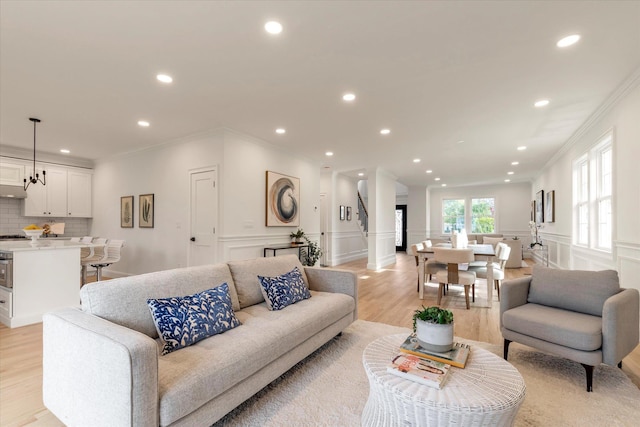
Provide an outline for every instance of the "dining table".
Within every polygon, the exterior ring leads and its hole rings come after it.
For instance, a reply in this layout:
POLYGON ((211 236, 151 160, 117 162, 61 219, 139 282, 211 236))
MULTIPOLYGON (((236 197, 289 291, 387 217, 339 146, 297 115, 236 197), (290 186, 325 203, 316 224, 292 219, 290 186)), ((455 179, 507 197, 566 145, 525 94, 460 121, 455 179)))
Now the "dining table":
MULTIPOLYGON (((494 281, 493 276, 493 258, 495 255, 495 249, 493 245, 489 244, 470 244, 465 248, 472 249, 476 260, 486 260, 487 264, 487 307, 491 307, 493 300, 493 285, 494 281)), ((419 259, 419 265, 418 269, 419 273, 419 298, 424 300, 424 292, 425 264, 425 260, 435 257, 434 248, 440 247, 451 248, 453 245, 446 243, 441 243, 430 247, 426 247, 416 252, 419 259)))

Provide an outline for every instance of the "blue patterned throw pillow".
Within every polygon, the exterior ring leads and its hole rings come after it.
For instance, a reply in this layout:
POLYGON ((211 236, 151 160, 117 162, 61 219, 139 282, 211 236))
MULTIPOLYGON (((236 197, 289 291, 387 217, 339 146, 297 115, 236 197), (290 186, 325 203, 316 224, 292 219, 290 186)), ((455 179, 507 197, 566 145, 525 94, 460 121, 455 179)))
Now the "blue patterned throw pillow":
POLYGON ((297 302, 311 297, 309 290, 305 284, 300 271, 296 266, 293 270, 277 277, 268 277, 258 276, 261 286, 261 290, 264 296, 266 303, 270 310, 277 311, 297 302))
POLYGON ((224 332, 241 324, 234 313, 227 282, 217 287, 192 295, 159 299, 148 299, 147 303, 150 309, 157 331, 164 343, 163 355, 195 343, 205 338, 224 332))

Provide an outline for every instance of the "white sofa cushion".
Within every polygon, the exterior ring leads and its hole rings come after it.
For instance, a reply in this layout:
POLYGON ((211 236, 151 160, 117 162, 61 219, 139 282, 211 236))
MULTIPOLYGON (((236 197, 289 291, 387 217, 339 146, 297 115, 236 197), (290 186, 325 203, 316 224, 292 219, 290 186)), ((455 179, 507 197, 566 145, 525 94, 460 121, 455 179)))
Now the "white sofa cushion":
POLYGON ((483 244, 490 244, 495 248, 497 244, 503 241, 504 239, 501 237, 490 237, 484 236, 483 239, 483 244))
POLYGON ((247 378, 316 334, 345 316, 351 315, 355 307, 354 299, 348 295, 333 293, 311 291, 312 298, 297 303, 279 311, 270 311, 265 303, 253 305, 236 313, 242 325, 219 335, 208 338, 182 350, 159 357, 158 364, 158 374, 160 409, 160 425, 168 425, 199 408, 210 400, 247 378))
POLYGON ((110 280, 107 286, 100 282, 89 283, 81 288, 80 294, 83 311, 103 318, 117 324, 145 334, 153 338, 157 338, 158 334, 147 304, 147 298, 165 298, 193 294, 209 289, 224 283, 228 284, 233 310, 238 311, 240 307, 233 280, 227 264, 217 264, 186 268, 162 271, 110 280))
POLYGON ((237 290, 240 307, 243 309, 252 305, 262 303, 264 300, 258 278, 258 275, 269 277, 275 277, 291 271, 294 267, 298 267, 301 273, 306 286, 309 288, 307 278, 303 267, 296 255, 284 255, 275 257, 261 258, 239 261, 229 261, 227 264, 230 270, 237 290))

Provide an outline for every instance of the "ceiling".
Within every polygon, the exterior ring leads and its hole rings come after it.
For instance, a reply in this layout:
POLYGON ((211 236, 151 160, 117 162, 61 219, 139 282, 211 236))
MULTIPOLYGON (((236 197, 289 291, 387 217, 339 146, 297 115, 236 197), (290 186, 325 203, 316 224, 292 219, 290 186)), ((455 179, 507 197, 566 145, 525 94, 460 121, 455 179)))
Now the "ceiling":
POLYGON ((32 149, 33 135, 29 117, 39 117, 37 150, 51 154, 67 148, 74 157, 97 160, 224 127, 264 140, 331 169, 353 176, 377 167, 387 170, 405 185, 462 185, 530 181, 608 96, 640 67, 640 1, 409 1, 303 1, 118 1, 0 1, 0 142, 5 146, 32 149), (563 50, 555 46, 560 37, 578 33, 583 38, 576 44, 563 50), (278 20, 285 29, 276 37, 265 32, 263 26, 269 20, 278 20), (175 81, 167 85, 155 80, 158 73, 170 74, 175 81), (357 95, 350 104, 341 99, 346 91, 357 95), (548 107, 534 108, 534 101, 550 99, 548 107), (136 125, 141 118, 152 123, 147 129, 136 125), (286 129, 284 136, 274 133, 279 126, 286 129), (380 135, 382 127, 392 130, 389 135, 380 135))

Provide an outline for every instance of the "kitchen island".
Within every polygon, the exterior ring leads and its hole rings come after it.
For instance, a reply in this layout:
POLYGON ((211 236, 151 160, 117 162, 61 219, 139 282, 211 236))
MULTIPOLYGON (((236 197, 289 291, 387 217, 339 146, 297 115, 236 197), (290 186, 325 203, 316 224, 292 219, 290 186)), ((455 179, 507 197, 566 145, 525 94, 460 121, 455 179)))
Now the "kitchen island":
POLYGON ((80 251, 82 247, 92 246, 92 244, 73 243, 65 240, 54 240, 40 239, 35 241, 12 241, 0 242, 0 253, 12 259, 12 287, 0 286, 0 322, 11 328, 41 322, 43 313, 57 308, 73 306, 80 306, 79 294, 81 274, 80 251))

